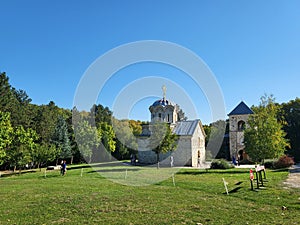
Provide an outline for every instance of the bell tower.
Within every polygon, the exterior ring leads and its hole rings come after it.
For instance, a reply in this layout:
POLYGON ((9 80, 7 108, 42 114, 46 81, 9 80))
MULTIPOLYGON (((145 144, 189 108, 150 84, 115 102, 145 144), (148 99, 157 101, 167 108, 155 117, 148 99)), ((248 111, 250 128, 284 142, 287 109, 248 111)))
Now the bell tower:
POLYGON ((230 156, 240 160, 242 160, 246 157, 247 157, 245 150, 244 139, 244 131, 247 126, 247 122, 250 115, 254 113, 253 112, 243 101, 233 110, 228 114, 229 118, 229 130, 230 152, 230 156))

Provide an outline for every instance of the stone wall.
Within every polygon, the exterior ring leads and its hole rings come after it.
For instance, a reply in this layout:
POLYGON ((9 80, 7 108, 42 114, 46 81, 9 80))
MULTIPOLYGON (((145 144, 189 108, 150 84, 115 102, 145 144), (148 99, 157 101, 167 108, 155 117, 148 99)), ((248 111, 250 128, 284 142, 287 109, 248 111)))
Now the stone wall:
POLYGON ((240 150, 244 150, 245 146, 243 142, 244 142, 244 131, 240 126, 240 129, 238 125, 240 121, 244 121, 245 122, 245 126, 248 127, 248 126, 247 122, 250 115, 248 114, 244 114, 246 115, 231 115, 229 118, 229 129, 230 149, 230 155, 236 157, 237 157, 238 153, 240 150))

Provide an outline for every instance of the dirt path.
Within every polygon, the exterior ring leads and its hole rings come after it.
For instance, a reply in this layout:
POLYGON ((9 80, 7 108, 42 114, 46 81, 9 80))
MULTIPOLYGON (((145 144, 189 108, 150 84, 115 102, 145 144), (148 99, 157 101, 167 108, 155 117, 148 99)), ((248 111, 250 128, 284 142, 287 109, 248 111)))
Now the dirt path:
POLYGON ((300 164, 296 164, 298 165, 294 165, 290 170, 290 173, 287 179, 284 183, 287 187, 296 188, 300 188, 300 164))

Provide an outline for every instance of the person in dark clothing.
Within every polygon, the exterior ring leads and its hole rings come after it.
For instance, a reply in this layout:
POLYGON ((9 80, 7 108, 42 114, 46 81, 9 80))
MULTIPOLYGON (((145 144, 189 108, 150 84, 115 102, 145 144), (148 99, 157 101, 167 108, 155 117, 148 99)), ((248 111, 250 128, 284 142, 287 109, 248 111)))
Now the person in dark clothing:
POLYGON ((62 160, 61 169, 61 175, 65 175, 66 173, 67 167, 66 160, 64 160, 63 162, 62 160))

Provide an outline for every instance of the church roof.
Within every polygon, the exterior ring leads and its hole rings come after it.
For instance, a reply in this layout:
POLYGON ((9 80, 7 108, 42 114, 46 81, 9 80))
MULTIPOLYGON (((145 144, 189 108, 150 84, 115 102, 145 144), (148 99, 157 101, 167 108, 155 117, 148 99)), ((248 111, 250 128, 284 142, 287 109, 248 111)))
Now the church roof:
POLYGON ((238 115, 253 114, 253 111, 242 101, 241 103, 228 114, 228 116, 234 115, 238 115))
POLYGON ((195 120, 191 121, 181 121, 177 123, 173 131, 176 135, 193 135, 194 132, 197 126, 200 121, 201 120, 195 120))
POLYGON ((173 103, 169 100, 163 98, 163 99, 158 100, 153 103, 152 106, 159 106, 157 105, 165 106, 170 105, 174 106, 174 103, 173 103))

